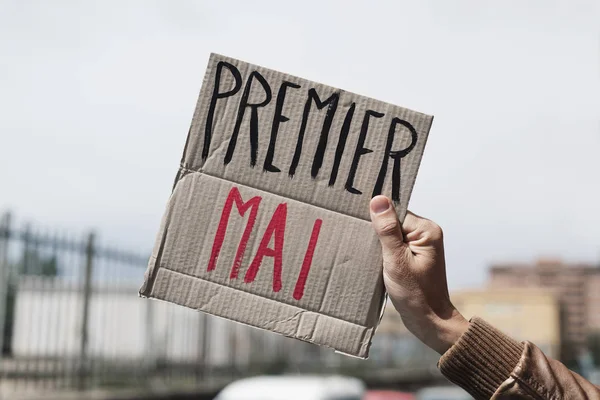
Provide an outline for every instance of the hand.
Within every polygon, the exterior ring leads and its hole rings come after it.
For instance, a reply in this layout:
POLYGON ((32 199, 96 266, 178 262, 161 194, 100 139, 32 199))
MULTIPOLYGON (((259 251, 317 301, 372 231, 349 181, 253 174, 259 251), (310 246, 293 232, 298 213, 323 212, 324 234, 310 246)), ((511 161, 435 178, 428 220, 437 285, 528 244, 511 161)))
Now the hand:
POLYGON ((384 283, 392 303, 400 315, 407 329, 425 344, 441 354, 446 352, 468 328, 469 323, 455 308, 450 301, 447 285, 442 230, 437 224, 408 212, 401 227, 391 201, 384 196, 376 196, 370 202, 372 224, 380 239, 383 252, 383 269, 384 283))

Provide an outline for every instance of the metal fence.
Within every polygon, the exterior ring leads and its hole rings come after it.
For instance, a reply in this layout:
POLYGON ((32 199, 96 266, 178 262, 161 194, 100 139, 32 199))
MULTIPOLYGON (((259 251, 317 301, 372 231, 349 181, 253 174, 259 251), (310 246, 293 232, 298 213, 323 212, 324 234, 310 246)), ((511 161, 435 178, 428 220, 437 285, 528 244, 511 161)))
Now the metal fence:
POLYGON ((142 383, 162 381, 167 383, 174 379, 192 379, 205 372, 201 369, 205 364, 209 328, 205 318, 190 310, 182 310, 136 298, 137 286, 141 281, 148 257, 144 255, 101 246, 93 232, 81 236, 41 229, 28 224, 17 227, 12 223, 10 214, 4 214, 0 221, 0 345, 2 351, 0 374, 2 393, 32 389, 84 389, 101 386, 138 385, 142 383), (176 346, 161 354, 156 338, 156 326, 174 324, 179 332, 197 333, 172 337, 172 331, 165 331, 163 341, 177 340, 176 346), (189 355, 188 350, 194 348, 196 353, 189 355))
POLYGON ((383 336, 374 342, 371 360, 367 363, 334 353, 330 350, 254 329, 163 302, 140 299, 136 294, 147 264, 148 255, 133 253, 102 245, 93 232, 79 236, 35 227, 31 224, 15 224, 8 212, 0 218, 0 345, 2 351, 0 370, 0 394, 34 390, 80 390, 101 387, 161 387, 206 384, 219 386, 237 377, 263 373, 298 372, 338 372, 343 370, 356 375, 357 370, 372 371, 374 367, 404 367, 412 371, 436 363, 424 356, 417 343, 383 336))

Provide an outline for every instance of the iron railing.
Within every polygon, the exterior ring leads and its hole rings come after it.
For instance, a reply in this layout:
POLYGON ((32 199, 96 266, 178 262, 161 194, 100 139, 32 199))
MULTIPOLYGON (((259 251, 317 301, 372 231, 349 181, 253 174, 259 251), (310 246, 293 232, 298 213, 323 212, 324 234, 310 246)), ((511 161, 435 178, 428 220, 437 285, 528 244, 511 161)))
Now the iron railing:
POLYGON ((366 362, 336 354, 330 350, 237 324, 168 303, 138 298, 137 291, 147 264, 147 255, 103 246, 93 232, 78 236, 37 228, 29 223, 16 227, 8 213, 0 218, 0 347, 2 351, 0 367, 0 394, 34 390, 81 390, 100 387, 162 387, 222 383, 239 377, 263 373, 300 372, 324 373, 339 372, 355 375, 383 368, 401 369, 406 374, 428 374, 435 363, 435 354, 429 355, 415 340, 381 335, 373 343, 372 359, 366 362))

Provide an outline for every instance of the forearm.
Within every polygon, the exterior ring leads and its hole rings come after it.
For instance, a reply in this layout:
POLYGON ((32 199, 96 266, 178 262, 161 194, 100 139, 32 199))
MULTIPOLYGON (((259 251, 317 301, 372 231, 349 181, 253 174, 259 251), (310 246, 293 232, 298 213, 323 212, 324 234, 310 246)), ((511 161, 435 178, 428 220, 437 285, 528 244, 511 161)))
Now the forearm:
POLYGON ((477 318, 468 323, 451 303, 448 295, 443 244, 443 232, 436 223, 408 212, 401 227, 391 201, 383 196, 375 196, 371 202, 371 215, 373 226, 381 241, 383 260, 383 280, 391 300, 408 330, 428 346, 442 354, 439 364, 442 373, 450 380, 465 389, 477 399, 588 399, 600 399, 600 393, 597 388, 578 375, 570 371, 557 361, 549 359, 531 343, 519 343, 477 318))

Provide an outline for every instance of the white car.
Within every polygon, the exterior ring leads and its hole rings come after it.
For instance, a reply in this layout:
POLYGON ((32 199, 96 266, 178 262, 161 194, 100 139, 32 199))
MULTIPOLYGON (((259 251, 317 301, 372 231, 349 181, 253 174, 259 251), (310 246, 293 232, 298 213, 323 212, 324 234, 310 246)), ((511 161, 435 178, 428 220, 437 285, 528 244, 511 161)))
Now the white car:
POLYGON ((232 383, 225 387, 214 400, 342 400, 362 400, 366 389, 365 385, 359 379, 340 376, 281 375, 283 376, 265 376, 243 379, 232 383))
POLYGON ((472 400, 472 398, 467 392, 460 388, 455 386, 442 386, 440 387, 431 387, 419 390, 416 394, 416 399, 419 400, 472 400))

